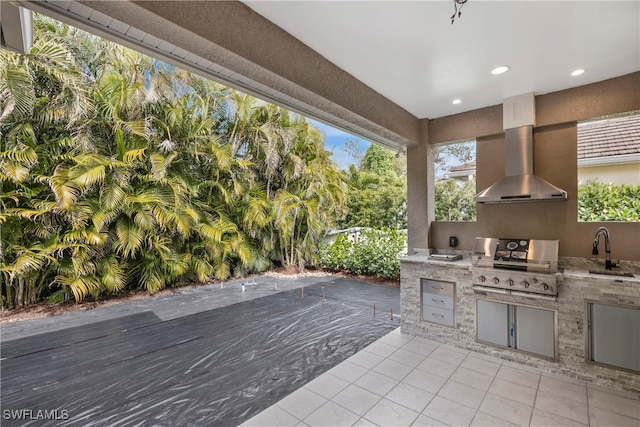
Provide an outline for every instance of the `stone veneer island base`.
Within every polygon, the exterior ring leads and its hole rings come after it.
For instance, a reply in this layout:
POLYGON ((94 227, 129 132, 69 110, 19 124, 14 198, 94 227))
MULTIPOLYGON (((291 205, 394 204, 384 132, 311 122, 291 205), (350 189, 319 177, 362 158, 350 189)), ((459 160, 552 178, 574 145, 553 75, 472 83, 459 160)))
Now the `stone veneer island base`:
MULTIPOLYGON (((476 293, 472 288, 471 258, 466 253, 463 259, 453 262, 433 260, 424 255, 411 255, 401 259, 401 298, 402 318, 401 331, 412 336, 418 336, 511 361, 543 370, 616 389, 640 393, 640 372, 599 365, 586 360, 587 349, 585 328, 587 303, 594 302, 634 308, 640 308, 640 277, 627 277, 605 276, 589 274, 590 260, 568 258, 559 260, 560 270, 557 301, 545 300, 519 296, 476 293), (508 348, 481 343, 476 340, 476 303, 478 299, 537 308, 553 311, 555 324, 555 357, 551 358, 508 348), (453 284, 454 316, 453 327, 441 324, 427 306, 426 310, 434 317, 433 321, 423 320, 423 299, 421 287, 421 278, 453 284)), ((635 272, 640 272, 640 263, 629 262, 625 266, 635 272)))

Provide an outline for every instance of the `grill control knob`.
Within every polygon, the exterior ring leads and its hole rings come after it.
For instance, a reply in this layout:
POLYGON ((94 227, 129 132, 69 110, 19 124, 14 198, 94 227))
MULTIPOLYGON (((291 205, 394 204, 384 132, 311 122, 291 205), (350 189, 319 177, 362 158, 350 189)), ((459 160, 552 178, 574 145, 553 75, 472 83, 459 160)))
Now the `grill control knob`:
POLYGON ((486 280, 485 276, 481 275, 480 277, 479 275, 479 281, 481 282, 485 282, 486 280))
POLYGON ((495 277, 492 280, 494 284, 499 284, 500 282, 499 278, 495 277))
POLYGON ((532 278, 531 281, 533 284, 537 284, 538 283, 538 279, 534 278, 532 278))
POLYGON ((506 282, 509 286, 513 286, 514 285, 514 281, 512 279, 508 279, 506 282))
POLYGON ((529 282, 525 281, 521 282, 521 284, 522 284, 524 288, 528 288, 529 286, 529 282))
POLYGON ((545 291, 549 290, 549 286, 545 283, 541 283, 543 284, 541 285, 545 291))

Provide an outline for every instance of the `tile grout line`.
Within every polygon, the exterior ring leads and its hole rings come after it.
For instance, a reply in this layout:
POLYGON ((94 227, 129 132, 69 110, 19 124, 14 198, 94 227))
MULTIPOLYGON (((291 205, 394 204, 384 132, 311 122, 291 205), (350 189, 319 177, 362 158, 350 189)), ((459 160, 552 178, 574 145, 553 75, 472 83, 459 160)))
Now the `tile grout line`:
MULTIPOLYGON (((434 397, 438 397, 438 393, 444 385, 449 379, 453 374, 454 370, 446 379, 445 383, 433 394, 433 396, 421 411, 413 422, 412 425, 417 421, 417 419, 423 416, 427 417, 424 412, 433 401, 434 397)), ((427 372, 417 368, 421 364, 431 356, 437 349, 441 347, 442 343, 437 343, 434 349, 423 359, 421 363, 416 366, 410 373, 411 373, 417 370, 423 372, 427 372)), ((444 425, 449 425, 439 420, 436 420, 444 425)), ((423 389, 422 389, 420 389, 428 393, 431 393, 423 389)), ((439 359, 434 359, 437 360, 439 359)), ((457 365, 456 368, 457 370, 457 365)))
MULTIPOLYGON (((280 401, 281 401, 292 394, 304 388, 305 390, 314 394, 326 400, 325 402, 309 414, 305 419, 330 402, 351 413, 357 416, 359 420, 364 418, 364 415, 360 415, 341 405, 333 401, 333 400, 342 390, 335 395, 330 398, 325 398, 325 397, 306 387, 308 383, 303 385, 299 388, 288 395, 281 399, 277 402, 272 405, 275 406, 289 415, 290 415, 299 422, 305 423, 304 419, 299 418, 285 409, 279 405, 280 401)), ((381 361, 376 364, 370 368, 360 365, 354 362, 349 362, 368 370, 363 374, 361 375, 353 381, 345 381, 350 385, 358 387, 362 389, 363 388, 354 383, 356 381, 367 373, 372 371, 378 373, 377 371, 373 371, 374 368, 384 361, 388 359, 388 356, 381 361)), ((367 353, 377 356, 380 356, 372 352, 366 350, 368 347, 378 341, 374 341, 373 343, 346 359, 342 362, 348 361, 352 357, 362 352, 367 351, 367 353)), ((330 369, 320 375, 316 379, 322 377, 320 376, 328 375, 333 378, 342 379, 330 373, 330 369)), ((385 397, 382 397, 375 403, 378 404, 380 400, 385 397)), ((402 347, 398 347, 396 351, 401 348, 402 347)), ((394 344, 393 347, 396 347, 394 344)), ((385 376, 387 375, 381 374, 385 376)))
MULTIPOLYGON (((405 345, 416 340, 413 336, 411 340, 404 343, 398 347, 391 344, 387 344, 397 348, 392 353, 387 356, 381 361, 372 367, 368 368, 367 372, 359 377, 360 378, 370 372, 376 373, 392 379, 398 383, 383 396, 378 395, 371 391, 363 388, 354 383, 351 383, 355 386, 361 389, 369 392, 376 395, 379 398, 375 404, 364 414, 359 417, 358 421, 365 420, 371 424, 378 425, 366 417, 367 413, 369 412, 384 399, 386 399, 407 409, 413 411, 412 409, 393 400, 387 398, 388 394, 404 380, 410 373, 414 371, 417 367, 412 368, 408 373, 404 375, 402 379, 398 380, 392 377, 390 377, 375 370, 375 368, 386 360, 390 360, 400 364, 402 363, 388 358, 394 354, 398 351, 404 348, 405 345)), ((413 424, 422 413, 418 413, 418 414, 411 424, 413 424)), ((409 350, 404 350, 409 352, 414 353, 409 350)), ((337 403, 337 405, 342 406, 337 403)), ((365 348, 363 351, 367 349, 365 348)))
MULTIPOLYGON (((307 390, 327 400, 321 406, 312 412, 312 414, 330 402, 352 414, 358 418, 354 425, 364 421, 374 424, 375 423, 365 416, 381 402, 385 400, 418 414, 409 425, 413 425, 421 417, 429 417, 424 412, 436 397, 467 407, 469 407, 457 401, 448 399, 439 395, 443 388, 451 381, 458 383, 457 381, 452 380, 452 376, 461 368, 464 363, 474 357, 473 351, 468 351, 462 361, 457 364, 450 364, 456 368, 449 375, 440 377, 444 382, 437 389, 434 393, 419 387, 416 388, 433 395, 419 412, 404 404, 388 398, 390 394, 399 384, 403 384, 407 377, 416 372, 421 372, 432 373, 427 370, 419 369, 419 366, 429 359, 443 363, 449 363, 432 356, 438 349, 449 350, 448 348, 442 347, 443 343, 431 342, 424 344, 435 347, 427 353, 424 353, 406 348, 413 343, 420 343, 419 337, 411 337, 411 339, 398 345, 396 340, 394 344, 383 343, 394 349, 390 354, 383 356, 373 351, 369 351, 365 348, 360 350, 381 359, 370 367, 363 366, 356 363, 352 362, 365 370, 363 374, 358 376, 352 381, 345 381, 349 384, 374 394, 377 399, 375 404, 362 415, 360 415, 349 409, 341 405, 333 400, 340 392, 331 398, 327 399, 312 390, 307 390), (393 380, 395 384, 390 390, 381 395, 371 391, 356 384, 358 380, 368 373, 374 373, 393 380), (387 360, 411 369, 399 379, 395 376, 390 376, 383 372, 374 370, 387 360), (390 358, 400 350, 420 356, 420 360, 417 364, 413 362, 404 363, 401 356, 397 360, 390 358)), ((510 381, 506 379, 499 378, 500 371, 506 367, 518 370, 517 366, 513 366, 505 365, 505 360, 491 360, 479 358, 491 362, 497 363, 497 368, 492 376, 491 382, 486 390, 478 389, 483 391, 483 395, 477 408, 474 413, 470 423, 471 425, 482 413, 481 408, 491 390, 499 380, 525 387, 527 386, 516 381, 510 381)), ((531 411, 528 420, 528 426, 532 425, 535 410, 541 391, 541 386, 544 372, 536 372, 537 377, 535 387, 529 387, 535 391, 531 407, 531 411)), ((588 383, 581 384, 586 392, 587 427, 592 425, 590 410, 592 403, 589 394, 590 387, 588 383)), ((305 422, 279 406, 277 407, 292 416, 296 420, 303 423, 305 422)), ((474 372, 487 375, 486 373, 477 369, 464 368, 474 372)), ((557 378, 553 376, 548 377, 555 380, 563 381, 563 378, 557 378)), ((496 415, 497 419, 507 422, 511 421, 507 421, 496 415)), ((331 377, 340 378, 328 372, 331 377)), ((634 397, 640 398, 640 395, 633 394, 634 397)), ((519 399, 513 401, 520 403, 519 399)), ((512 400, 507 397, 503 397, 508 400, 512 400)), ((637 399, 629 398, 632 401, 637 399)), ((436 419, 440 423, 444 423, 436 419)))
MULTIPOLYGON (((381 400, 386 398, 386 396, 398 385, 396 385, 388 392, 383 396, 381 396, 356 384, 355 382, 362 377, 367 374, 371 372, 382 375, 395 381, 402 382, 402 380, 397 380, 394 378, 374 370, 381 364, 386 360, 391 360, 395 362, 393 359, 389 359, 389 357, 404 347, 408 343, 403 343, 400 347, 392 344, 383 343, 390 346, 395 347, 395 350, 386 357, 381 356, 377 354, 366 350, 368 346, 361 350, 366 351, 370 354, 380 357, 384 357, 381 361, 369 368, 362 366, 364 368, 368 370, 357 378, 357 379, 349 383, 352 385, 370 393, 374 394, 378 399, 374 405, 366 412, 362 415, 356 414, 352 411, 336 402, 334 402, 332 398, 328 400, 332 402, 336 405, 344 409, 345 409, 359 417, 356 423, 361 420, 365 420, 375 425, 377 425, 372 421, 366 418, 366 414, 377 405, 379 404, 381 400)), ((394 401, 390 400, 390 401, 399 405, 405 408, 407 407, 394 401)), ((412 337, 412 340, 407 342, 411 342, 415 340, 412 337)), ((407 374, 402 378, 404 379, 409 374, 407 374)))
MULTIPOLYGON (((444 382, 433 395, 433 397, 421 412, 419 416, 425 416, 431 418, 430 416, 424 415, 424 411, 429 405, 433 400, 433 399, 437 397, 441 399, 449 401, 453 403, 461 405, 465 407, 470 408, 463 404, 449 399, 439 394, 443 387, 450 381, 457 382, 455 383, 461 384, 456 381, 451 379, 453 375, 457 372, 466 359, 472 355, 472 352, 466 350, 468 353, 463 360, 459 363, 455 365, 456 369, 450 374, 446 377, 440 377, 445 378, 444 382)), ((436 347, 425 359, 429 358, 434 352, 442 346, 442 343, 439 343, 436 347)), ((471 421, 472 423, 475 418, 479 409, 478 407, 471 421)), ((437 358, 432 359, 443 363, 448 363, 437 358)), ((449 425, 442 421, 435 419, 444 425, 449 425)), ((446 347, 444 350, 448 350, 446 347)), ((468 387, 475 388, 470 386, 468 387)), ((417 367, 414 369, 418 369, 417 367)), ((486 397, 486 391, 485 394, 486 397)), ((483 398, 484 401, 484 395, 483 398)))
POLYGON ((586 397, 587 417, 587 426, 591 426, 590 404, 589 391, 589 389, 587 385, 585 384, 586 397))
MULTIPOLYGON (((481 401, 476 411, 472 420, 471 419, 471 423, 472 425, 474 420, 475 420, 479 413, 482 413, 480 409, 486 398, 492 385, 494 384, 497 377, 497 375, 501 367, 503 366, 503 362, 501 361, 498 369, 495 374, 489 387, 485 392, 481 401)), ((498 418, 500 417, 495 417, 498 418)))
MULTIPOLYGON (((409 407, 390 399, 387 399, 387 396, 401 383, 412 373, 417 370, 419 365, 430 356, 433 351, 439 347, 439 345, 428 354, 430 355, 425 356, 421 362, 410 370, 407 374, 404 375, 402 379, 398 380, 398 384, 394 387, 381 398, 386 399, 403 407, 414 412, 417 412, 417 416, 411 423, 412 426, 421 415, 424 410, 432 400, 433 398, 430 399, 425 406, 420 412, 416 411, 409 407)), ((404 347, 407 343, 405 343, 395 351, 405 348, 404 347)), ((428 393, 428 391, 421 389, 419 389, 428 393)), ((416 341, 413 338, 410 342, 416 341)), ((414 353, 409 350, 404 350, 409 352, 414 353)), ((387 357, 386 361, 387 360, 392 360, 387 357)), ((374 423, 373 422, 367 419, 367 421, 374 423)), ((435 397, 437 394, 432 395, 435 397)), ((415 353, 418 354, 420 353, 415 353)))
POLYGON ((273 405, 277 407, 293 417, 299 422, 295 424, 299 424, 300 422, 304 422, 304 420, 299 418, 295 415, 288 411, 284 408, 279 405, 280 402, 291 395, 304 388, 305 390, 314 394, 326 400, 327 402, 325 402, 309 414, 308 416, 312 414, 326 404, 330 399, 327 399, 312 390, 306 388, 306 384, 304 385, 288 395, 281 399, 273 405))
POLYGON ((538 378, 536 387, 536 391, 533 402, 531 415, 530 416, 529 425, 530 427, 533 419, 533 415, 535 410, 539 392, 541 380, 542 380, 542 375, 541 371, 538 375, 538 378))

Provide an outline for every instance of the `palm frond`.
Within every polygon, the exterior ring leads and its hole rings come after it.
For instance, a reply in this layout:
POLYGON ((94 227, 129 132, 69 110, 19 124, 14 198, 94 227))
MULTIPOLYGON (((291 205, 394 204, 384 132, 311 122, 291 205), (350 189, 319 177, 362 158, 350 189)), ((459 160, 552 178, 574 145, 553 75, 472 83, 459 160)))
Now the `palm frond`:
POLYGON ((146 147, 144 148, 132 149, 125 151, 123 157, 123 161, 127 163, 130 163, 134 161, 139 161, 144 160, 147 148, 146 147))
POLYGON ((95 162, 90 164, 80 164, 71 168, 69 172, 69 179, 74 183, 81 188, 87 188, 95 184, 104 182, 106 177, 106 168, 104 163, 95 162))
POLYGON ((115 181, 111 181, 106 184, 102 189, 100 193, 100 205, 108 210, 114 210, 120 208, 123 204, 126 198, 127 194, 125 190, 119 183, 115 181))
POLYGON ((156 219, 152 212, 145 210, 137 210, 134 214, 133 219, 136 224, 143 230, 152 230, 157 223, 156 219))
POLYGON ((21 162, 17 161, 8 161, 0 162, 0 170, 7 178, 15 183, 20 183, 26 180, 30 173, 30 168, 26 166, 21 162))
POLYGON ((110 256, 99 261, 99 268, 101 283, 109 292, 115 293, 121 291, 125 287, 127 280, 127 276, 126 271, 115 256, 110 256))
POLYGON ((2 152, 0 152, 0 159, 8 160, 30 164, 34 164, 38 160, 38 156, 36 152, 32 147, 17 147, 13 149, 2 152))
POLYGON ((178 156, 178 152, 174 152, 166 156, 158 153, 152 154, 149 159, 151 164, 151 174, 155 180, 159 180, 163 179, 167 177, 168 169, 174 159, 178 156))
POLYGON ((125 219, 120 219, 116 225, 116 238, 114 242, 114 247, 116 251, 126 257, 135 258, 136 253, 139 251, 145 238, 145 234, 143 230, 139 228, 136 224, 125 219))
POLYGON ((55 282, 65 287, 70 288, 75 298, 76 302, 80 302, 88 295, 93 292, 98 291, 101 287, 101 283, 96 276, 74 276, 60 275, 56 277, 55 282))
POLYGON ((50 209, 39 209, 17 208, 6 209, 5 213, 8 215, 14 215, 21 218, 27 219, 31 221, 35 221, 40 217, 49 213, 50 213, 50 209))
POLYGON ((198 225, 197 229, 200 235, 209 240, 217 242, 221 242, 222 238, 223 231, 213 225, 203 223, 198 225))
POLYGON ((91 221, 96 230, 101 232, 119 216, 119 211, 115 210, 99 210, 94 212, 91 218, 91 221))
POLYGON ((143 191, 138 194, 134 195, 127 195, 125 198, 125 204, 130 206, 135 204, 146 205, 160 204, 164 201, 162 197, 159 193, 151 191, 143 191))
POLYGON ((140 285, 145 288, 148 292, 152 294, 156 292, 165 287, 166 283, 165 277, 162 270, 161 266, 155 262, 151 263, 147 262, 147 263, 141 265, 139 273, 139 277, 140 285))
POLYGON ((81 229, 79 230, 73 230, 69 231, 62 236, 62 241, 66 243, 80 243, 90 245, 98 246, 103 245, 106 241, 108 237, 105 233, 101 233, 91 229, 81 229))
POLYGON ((31 116, 34 110, 36 101, 36 96, 32 78, 27 68, 23 66, 10 65, 10 66, 0 68, 0 124, 9 118, 12 114, 18 122, 19 121, 31 116))
POLYGON ((53 175, 47 179, 50 187, 59 205, 64 209, 71 207, 76 201, 80 193, 78 188, 69 177, 69 171, 67 167, 62 165, 60 165, 55 168, 53 175))

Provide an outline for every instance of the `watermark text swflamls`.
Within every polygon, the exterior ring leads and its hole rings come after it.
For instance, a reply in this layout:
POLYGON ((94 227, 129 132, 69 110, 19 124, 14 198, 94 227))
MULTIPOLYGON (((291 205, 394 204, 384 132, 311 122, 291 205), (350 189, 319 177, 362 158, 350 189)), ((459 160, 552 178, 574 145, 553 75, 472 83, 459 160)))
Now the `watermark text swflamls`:
POLYGON ((58 421, 63 420, 69 420, 69 415, 68 410, 62 409, 47 410, 39 409, 41 410, 25 409, 6 409, 2 411, 2 418, 5 420, 23 420, 27 421, 38 420, 54 420, 58 421))

